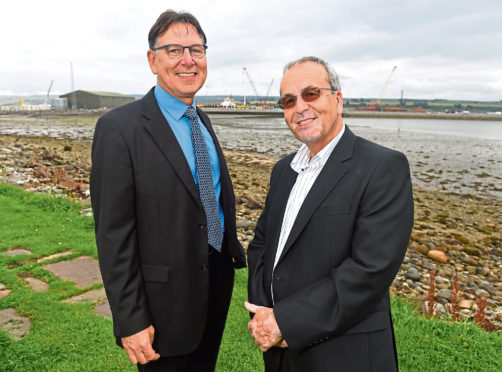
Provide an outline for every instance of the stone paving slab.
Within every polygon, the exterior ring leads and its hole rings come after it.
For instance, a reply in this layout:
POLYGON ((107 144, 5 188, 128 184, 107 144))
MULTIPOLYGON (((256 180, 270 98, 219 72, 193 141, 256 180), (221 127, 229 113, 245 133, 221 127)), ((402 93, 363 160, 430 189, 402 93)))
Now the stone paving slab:
POLYGON ((73 251, 66 251, 58 253, 49 256, 43 257, 37 260, 36 262, 39 263, 48 261, 54 259, 67 256, 73 254, 73 251))
POLYGON ((30 332, 31 322, 28 318, 17 315, 15 309, 11 308, 0 310, 0 328, 8 334, 13 340, 19 340, 30 332))
POLYGON ((93 302, 94 302, 106 299, 106 294, 104 288, 100 288, 98 289, 94 289, 76 296, 71 297, 64 300, 62 302, 69 303, 93 302))
POLYGON ((23 281, 29 285, 30 285, 31 289, 36 292, 46 291, 48 288, 48 284, 45 282, 41 280, 30 275, 29 275, 22 277, 23 281))
POLYGON ((112 315, 111 310, 109 304, 107 300, 103 300, 96 304, 95 309, 96 310, 94 310, 96 314, 104 316, 106 318, 112 318, 112 315))
POLYGON ((0 298, 6 297, 7 295, 11 293, 11 290, 5 289, 7 290, 0 290, 0 298))
POLYGON ((4 284, 2 283, 0 283, 0 290, 2 290, 6 288, 4 284))
POLYGON ((98 261, 90 257, 82 256, 73 260, 67 261, 61 261, 56 263, 44 265, 43 267, 51 272, 55 275, 65 280, 70 280, 74 282, 78 288, 83 288, 98 283, 102 282, 98 261))
POLYGON ((3 255, 10 257, 21 255, 27 255, 32 253, 32 252, 26 249, 22 248, 16 248, 8 250, 2 253, 5 254, 3 255))

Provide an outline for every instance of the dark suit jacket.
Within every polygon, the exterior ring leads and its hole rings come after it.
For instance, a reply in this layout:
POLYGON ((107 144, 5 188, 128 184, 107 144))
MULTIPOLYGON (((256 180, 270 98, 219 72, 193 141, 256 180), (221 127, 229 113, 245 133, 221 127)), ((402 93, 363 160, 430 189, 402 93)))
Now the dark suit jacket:
MULTIPOLYGON (((286 204, 297 175, 290 166, 294 153, 279 161, 273 169, 265 208, 256 227, 255 236, 248 249, 249 279, 249 299, 252 303, 272 307, 279 326, 293 356, 304 371, 346 370, 343 363, 351 358, 377 358, 387 352, 395 369, 393 337, 388 289, 403 260, 413 223, 413 208, 412 189, 407 158, 401 153, 388 149, 356 136, 348 128, 335 148, 302 205, 275 270, 273 265, 286 204), (350 355, 350 349, 358 354, 360 338, 348 337, 353 334, 368 333, 387 329, 388 337, 378 340, 379 349, 362 355, 350 355), (274 304, 272 301, 271 283, 273 287, 274 304)), ((267 370, 274 370, 280 349, 274 348, 264 354, 267 370)))
MULTIPOLYGON (((175 136, 157 104, 152 90, 140 100, 113 110, 100 118, 96 126, 92 149, 91 191, 95 222, 97 246, 101 271, 114 322, 114 332, 119 344, 121 337, 132 335, 153 324, 156 332, 154 346, 162 356, 186 354, 198 345, 204 329, 208 304, 208 246, 205 213, 189 166, 175 136)), ((223 249, 230 253, 236 267, 245 267, 245 256, 236 235, 234 194, 231 181, 223 154, 207 116, 198 109, 198 114, 214 140, 219 157, 221 173, 221 202, 224 214, 225 226, 223 249)))

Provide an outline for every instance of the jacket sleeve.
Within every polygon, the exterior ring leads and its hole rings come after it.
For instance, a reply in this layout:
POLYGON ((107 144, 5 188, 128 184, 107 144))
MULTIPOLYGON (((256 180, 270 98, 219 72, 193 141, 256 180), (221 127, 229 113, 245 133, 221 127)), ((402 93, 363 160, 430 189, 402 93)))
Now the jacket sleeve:
POLYGON ((273 182, 277 167, 277 164, 272 171, 270 184, 271 186, 269 193, 267 195, 264 209, 259 218, 255 229, 254 236, 247 249, 248 269, 248 301, 259 306, 272 306, 270 298, 270 288, 265 288, 270 281, 265 280, 265 257, 267 237, 266 234, 270 204, 273 192, 273 182))
POLYGON ((126 142, 118 126, 111 118, 104 116, 97 121, 92 148, 92 165, 90 181, 91 197, 95 223, 96 240, 100 267, 105 288, 113 316, 115 336, 122 337, 134 334, 148 327, 152 323, 145 294, 139 260, 135 219, 136 215, 134 174, 130 151, 126 142))
POLYGON ((379 302, 387 291, 399 269, 405 254, 413 222, 413 205, 412 190, 408 162, 403 154, 393 151, 375 167, 360 201, 357 218, 355 223, 350 256, 330 271, 330 275, 275 303, 274 313, 282 333, 290 348, 295 351, 299 351, 323 337, 337 335, 361 321, 379 302))

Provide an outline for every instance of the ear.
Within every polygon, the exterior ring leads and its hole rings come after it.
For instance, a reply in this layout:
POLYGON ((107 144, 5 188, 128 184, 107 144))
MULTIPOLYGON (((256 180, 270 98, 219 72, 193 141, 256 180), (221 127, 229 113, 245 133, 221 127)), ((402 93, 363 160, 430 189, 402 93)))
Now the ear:
POLYGON ((335 93, 338 109, 340 112, 343 111, 343 95, 341 91, 339 90, 335 92, 335 93))
POLYGON ((156 52, 151 49, 147 51, 147 57, 151 70, 153 74, 157 74, 158 70, 157 63, 156 65, 157 57, 156 52))

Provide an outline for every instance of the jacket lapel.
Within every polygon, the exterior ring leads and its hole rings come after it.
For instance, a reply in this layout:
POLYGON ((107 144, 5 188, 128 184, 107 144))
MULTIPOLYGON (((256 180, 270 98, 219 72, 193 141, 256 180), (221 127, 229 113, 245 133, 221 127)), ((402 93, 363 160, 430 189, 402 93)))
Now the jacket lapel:
POLYGON ((281 260, 285 256, 309 221, 313 214, 328 195, 335 188, 338 183, 350 169, 343 163, 352 157, 355 140, 355 135, 346 127, 345 132, 330 156, 306 197, 300 209, 287 240, 278 263, 279 266, 281 260))
POLYGON ((273 231, 273 234, 267 242, 267 244, 270 248, 265 251, 265 262, 267 266, 265 268, 265 278, 271 278, 277 249, 279 241, 283 219, 290 193, 296 181, 298 174, 291 168, 290 163, 294 156, 290 156, 288 160, 284 162, 285 169, 283 169, 282 173, 276 182, 279 185, 274 194, 272 202, 274 207, 270 209, 270 215, 267 219, 272 222, 269 231, 273 231))
POLYGON ((161 111, 156 101, 152 88, 143 99, 142 117, 143 117, 142 123, 151 136, 153 140, 158 146, 184 185, 197 203, 202 206, 198 191, 189 166, 181 148, 170 126, 161 111))

